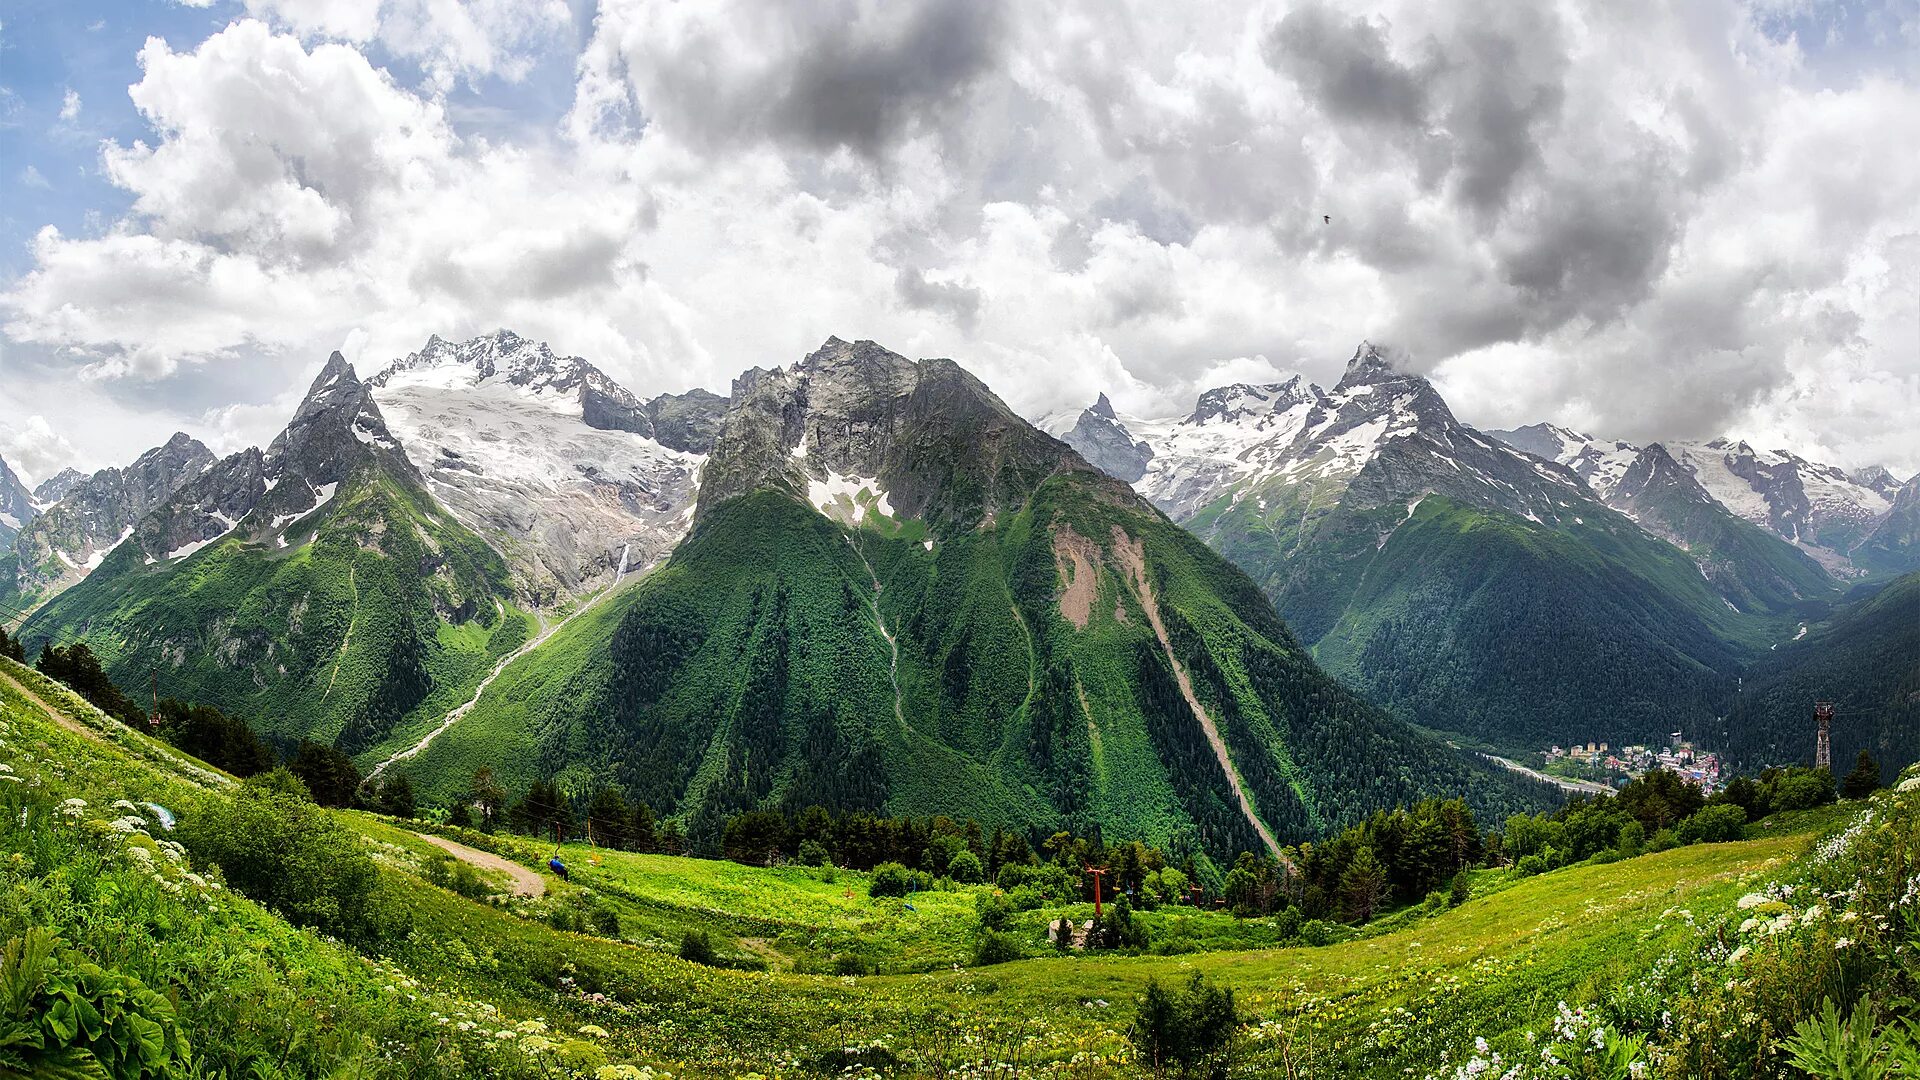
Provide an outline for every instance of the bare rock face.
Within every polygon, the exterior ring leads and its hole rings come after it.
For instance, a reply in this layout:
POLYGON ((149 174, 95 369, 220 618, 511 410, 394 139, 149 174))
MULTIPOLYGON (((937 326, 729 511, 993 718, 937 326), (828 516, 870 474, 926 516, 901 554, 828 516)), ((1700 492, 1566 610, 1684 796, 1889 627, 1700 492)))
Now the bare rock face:
POLYGON ((1091 464, 1112 476, 1134 484, 1144 476, 1153 455, 1152 447, 1147 441, 1134 439, 1120 421, 1107 396, 1102 392, 1093 405, 1082 411, 1074 425, 1060 436, 1091 464))
POLYGON ((33 498, 43 509, 58 502, 87 479, 86 475, 68 466, 40 483, 33 491, 33 498))
POLYGON ((1071 449, 1032 427, 968 372, 949 359, 909 360, 870 341, 829 340, 790 369, 752 369, 734 380, 731 404, 701 481, 700 513, 740 495, 766 487, 784 490, 834 516, 857 520, 869 510, 890 517, 924 519, 936 533, 974 528, 1023 503, 1042 480, 1058 469, 1088 469, 1071 449))
POLYGON ((103 469, 71 487, 64 498, 34 519, 15 541, 19 560, 19 585, 21 592, 50 596, 86 576, 118 544, 129 537, 142 518, 165 502, 176 490, 213 466, 215 457, 204 445, 183 433, 176 433, 167 443, 146 452, 128 467, 103 469))

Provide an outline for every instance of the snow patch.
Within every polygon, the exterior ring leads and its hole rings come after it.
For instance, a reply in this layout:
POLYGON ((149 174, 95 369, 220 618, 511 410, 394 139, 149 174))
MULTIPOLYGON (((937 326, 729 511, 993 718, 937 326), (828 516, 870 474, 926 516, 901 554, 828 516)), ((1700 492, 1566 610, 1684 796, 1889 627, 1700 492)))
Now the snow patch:
POLYGON ((874 478, 843 475, 829 469, 827 480, 809 480, 809 502, 827 516, 857 524, 862 522, 869 502, 880 515, 891 518, 895 514, 886 493, 874 478))

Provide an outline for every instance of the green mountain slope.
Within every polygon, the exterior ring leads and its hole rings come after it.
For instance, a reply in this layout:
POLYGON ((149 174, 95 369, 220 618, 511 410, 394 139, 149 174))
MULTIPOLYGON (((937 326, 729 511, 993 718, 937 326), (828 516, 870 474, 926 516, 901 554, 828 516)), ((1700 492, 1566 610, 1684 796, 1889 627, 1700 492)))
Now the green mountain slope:
MULTIPOLYGON (((1702 580, 1687 559, 1623 530, 1570 523, 1558 530, 1503 512, 1429 495, 1380 548, 1357 555, 1357 573, 1326 589, 1345 606, 1314 650, 1320 661, 1382 706, 1437 729, 1467 733, 1518 749, 1597 736, 1649 738, 1710 715, 1732 685, 1746 653, 1726 641, 1730 613, 1712 596, 1695 596, 1702 580)), ((1301 576, 1293 588, 1308 594, 1316 578, 1301 576)))
POLYGON ((1831 746, 1835 770, 1843 773, 1863 748, 1875 756, 1887 777, 1920 758, 1920 573, 1911 573, 1843 607, 1827 622, 1763 655, 1734 696, 1718 729, 1717 743, 1739 767, 1751 769, 1770 764, 1811 763, 1814 751, 1813 703, 1819 699, 1836 703, 1831 746))
POLYGON ((1209 390, 1191 416, 1175 421, 1130 421, 1154 450, 1137 488, 1254 579, 1327 670, 1403 720, 1518 752, 1570 740, 1640 741, 1707 722, 1754 653, 1833 591, 1817 564, 1724 513, 1686 517, 1672 501, 1687 495, 1647 469, 1633 487, 1648 512, 1676 524, 1697 547, 1686 551, 1607 504, 1569 467, 1513 448, 1458 421, 1427 379, 1398 370, 1389 355, 1363 345, 1331 393, 1300 382, 1209 390))
POLYGON ((1534 798, 1372 708, 1323 675, 1249 580, 1134 495, 1022 421, 951 361, 907 361, 870 344, 832 342, 791 371, 751 372, 736 384, 729 420, 706 470, 696 527, 667 563, 503 673, 469 714, 408 765, 418 784, 433 795, 453 792, 488 744, 531 750, 487 760, 513 784, 556 773, 581 788, 606 779, 688 822, 696 837, 746 807, 828 804, 1046 828, 1065 823, 1222 853, 1315 834, 1379 807, 1434 791, 1469 792, 1488 809, 1534 798))
POLYGON ((391 442, 365 389, 336 353, 288 431, 265 453, 249 450, 220 462, 155 511, 86 578, 38 611, 21 632, 27 642, 84 636, 117 682, 132 689, 156 681, 160 692, 214 705, 248 719, 266 735, 285 744, 308 736, 359 754, 404 739, 461 700, 495 659, 524 641, 529 620, 503 603, 510 595, 503 563, 493 551, 439 507, 391 442))

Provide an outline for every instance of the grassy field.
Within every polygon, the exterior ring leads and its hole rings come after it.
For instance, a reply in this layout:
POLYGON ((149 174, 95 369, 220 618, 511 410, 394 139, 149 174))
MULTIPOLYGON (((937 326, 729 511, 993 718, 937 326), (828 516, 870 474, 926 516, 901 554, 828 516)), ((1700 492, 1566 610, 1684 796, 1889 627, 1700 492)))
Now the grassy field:
MULTIPOLYGON (((1126 1029, 1148 979, 1179 980, 1197 970, 1235 989, 1246 1018, 1239 1075, 1263 1075, 1287 1061, 1315 1076, 1426 1074, 1482 1037, 1514 1045, 1549 1022, 1558 1003, 1603 1000, 1643 988, 1666 958, 1685 956, 1746 892, 1791 872, 1812 839, 1846 822, 1849 808, 1761 822, 1744 842, 1687 847, 1605 865, 1582 865, 1522 880, 1484 871, 1465 905, 1430 916, 1403 913, 1364 936, 1321 947, 1255 948, 1267 922, 1211 913, 1155 913, 1164 936, 1182 920, 1204 950, 1176 956, 1047 956, 975 969, 964 966, 975 928, 974 889, 914 894, 912 904, 866 897, 866 876, 619 853, 562 850, 578 874, 538 901, 474 901, 429 883, 438 851, 399 827, 366 815, 342 815, 378 863, 382 895, 406 915, 406 930, 366 954, 290 924, 229 890, 136 891, 114 844, 139 843, 88 823, 117 799, 162 802, 185 818, 227 798, 227 781, 132 733, 80 734, 54 723, 29 697, 0 681, 0 761, 18 782, 0 784, 0 841, 19 854, 0 862, 0 941, 46 926, 80 955, 169 989, 202 1057, 238 1073, 252 1061, 280 1061, 267 1075, 322 1075, 349 1064, 353 1075, 583 1075, 618 1064, 687 1076, 818 1076, 863 1063, 886 1075, 944 1075, 998 1061, 974 1075, 1129 1075, 1126 1029), (722 956, 759 959, 769 970, 744 972, 690 964, 673 955, 681 935, 697 928, 711 933, 722 956), (861 978, 803 973, 853 949, 876 958, 884 974, 861 978), (613 934, 556 928, 598 908, 617 916, 613 934), (69 798, 86 802, 67 819, 58 808, 69 798)), ((508 840, 500 849, 538 865, 553 849, 508 840)), ((1041 912, 1014 927, 1038 955, 1041 912)), ((62 697, 48 702, 71 716, 85 710, 62 697)))

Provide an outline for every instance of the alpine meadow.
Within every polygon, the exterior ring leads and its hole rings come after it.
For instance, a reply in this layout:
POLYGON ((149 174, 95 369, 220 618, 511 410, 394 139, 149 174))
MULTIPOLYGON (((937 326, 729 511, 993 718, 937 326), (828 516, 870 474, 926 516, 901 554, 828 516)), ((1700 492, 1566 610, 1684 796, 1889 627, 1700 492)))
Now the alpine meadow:
POLYGON ((27 3, 0 20, 0 1076, 102 1080, 690 1080, 1152 1078, 1187 1080, 1899 1080, 1920 1068, 1920 154, 1920 25, 1904 0, 1441 3, 1245 0, 1195 7, 1057 0, 526 0, 27 3))

